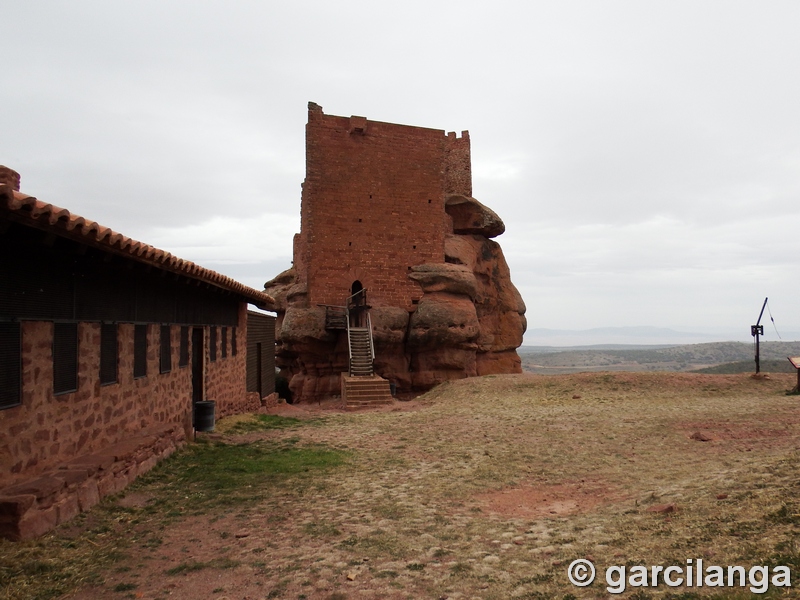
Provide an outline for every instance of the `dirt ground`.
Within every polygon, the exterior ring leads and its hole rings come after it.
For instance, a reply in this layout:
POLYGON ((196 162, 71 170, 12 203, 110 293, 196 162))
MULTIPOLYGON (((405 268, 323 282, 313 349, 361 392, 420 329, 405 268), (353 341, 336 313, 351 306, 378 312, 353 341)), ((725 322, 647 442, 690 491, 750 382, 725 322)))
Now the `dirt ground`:
MULTIPOLYGON (((378 410, 346 413, 334 404, 278 407, 273 413, 303 420, 293 428, 230 433, 236 422, 248 422, 252 415, 221 421, 215 439, 237 444, 292 438, 293 442, 343 449, 350 453, 348 463, 303 483, 280 485, 255 504, 223 507, 207 514, 174 517, 163 523, 142 511, 160 501, 157 492, 136 484, 115 501, 127 509, 112 530, 91 543, 115 545, 120 557, 90 582, 66 597, 72 600, 107 598, 251 600, 273 598, 338 600, 351 599, 405 599, 608 598, 602 576, 589 587, 571 586, 565 569, 573 559, 586 558, 602 569, 614 564, 683 564, 698 557, 721 565, 755 565, 796 560, 800 511, 797 504, 800 398, 784 394, 795 382, 791 374, 758 381, 746 376, 720 376, 667 373, 594 373, 562 376, 492 376, 448 383, 417 399, 378 410)), ((55 540, 79 540, 91 518, 54 532, 55 540)), ((688 591, 663 586, 639 591, 638 599, 688 591)), ((775 597, 792 597, 793 589, 771 590, 775 597)), ((688 590, 701 595, 725 590, 688 590)))

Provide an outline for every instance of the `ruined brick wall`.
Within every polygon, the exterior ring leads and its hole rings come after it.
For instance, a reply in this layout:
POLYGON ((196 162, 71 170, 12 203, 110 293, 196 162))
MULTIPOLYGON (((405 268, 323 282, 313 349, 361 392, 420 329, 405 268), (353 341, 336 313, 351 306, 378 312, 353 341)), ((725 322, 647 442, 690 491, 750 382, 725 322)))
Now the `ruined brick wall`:
POLYGON ((337 117, 323 114, 321 107, 312 103, 309 107, 309 119, 306 131, 306 179, 303 186, 301 213, 301 232, 295 244, 295 268, 308 286, 309 304, 341 304, 351 292, 351 284, 357 280, 369 291, 369 302, 374 306, 400 306, 411 310, 422 294, 418 285, 407 277, 410 267, 425 263, 444 261, 444 236, 450 230, 443 205, 447 188, 471 191, 468 133, 459 138, 439 130, 371 121, 361 117, 337 117))
MULTIPOLYGON (((0 488, 21 479, 32 477, 74 457, 93 453, 164 423, 176 423, 188 431, 191 426, 192 391, 191 360, 187 366, 179 366, 180 342, 180 325, 171 325, 171 372, 160 373, 159 324, 148 325, 147 377, 133 378, 134 324, 122 323, 118 326, 118 383, 100 385, 100 323, 83 322, 78 324, 78 387, 76 392, 54 395, 53 390, 53 361, 52 357, 53 323, 48 321, 22 321, 22 400, 20 405, 0 411, 0 488)), ((208 334, 209 326, 205 326, 205 397, 217 401, 217 417, 259 409, 260 403, 248 399, 245 389, 246 339, 246 303, 240 303, 236 356, 230 353, 230 328, 228 328, 228 357, 222 359, 219 346, 215 363, 209 361, 208 334)))
POLYGON ((445 195, 451 195, 455 194, 470 197, 472 196, 471 149, 468 131, 464 131, 459 139, 454 132, 448 133, 445 146, 445 195))

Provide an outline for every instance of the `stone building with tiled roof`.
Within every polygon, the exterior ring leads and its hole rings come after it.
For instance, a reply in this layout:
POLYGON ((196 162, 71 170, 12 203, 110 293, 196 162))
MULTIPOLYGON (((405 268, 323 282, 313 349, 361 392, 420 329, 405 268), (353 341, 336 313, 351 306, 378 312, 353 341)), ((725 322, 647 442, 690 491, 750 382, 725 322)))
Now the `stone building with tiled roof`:
POLYGON ((220 274, 123 235, 73 213, 19 192, 19 174, 0 166, 0 535, 13 538, 33 537, 89 507, 105 494, 115 493, 170 452, 192 431, 193 409, 198 401, 214 400, 217 417, 256 410, 271 389, 258 378, 262 394, 247 389, 247 303, 263 309, 272 308, 272 297, 220 274))

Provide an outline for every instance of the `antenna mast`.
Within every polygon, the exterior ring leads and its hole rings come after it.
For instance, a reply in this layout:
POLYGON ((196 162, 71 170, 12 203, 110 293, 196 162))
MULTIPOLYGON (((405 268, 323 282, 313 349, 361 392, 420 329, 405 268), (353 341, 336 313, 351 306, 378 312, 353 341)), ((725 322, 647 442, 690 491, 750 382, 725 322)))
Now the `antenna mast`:
POLYGON ((760 325, 761 320, 768 301, 768 296, 765 300, 758 318, 756 325, 751 325, 751 334, 755 339, 755 359, 756 369, 755 373, 757 376, 760 372, 760 353, 759 342, 760 336, 764 334, 763 325, 760 325))

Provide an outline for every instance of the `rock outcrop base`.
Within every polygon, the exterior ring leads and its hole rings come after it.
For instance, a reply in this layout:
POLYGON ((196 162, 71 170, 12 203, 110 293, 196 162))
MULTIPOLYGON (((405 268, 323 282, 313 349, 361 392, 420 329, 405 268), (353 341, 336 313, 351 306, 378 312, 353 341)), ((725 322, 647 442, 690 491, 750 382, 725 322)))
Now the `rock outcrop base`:
MULTIPOLYGON (((444 262, 423 264, 411 267, 407 276, 419 285, 423 293, 414 310, 393 306, 373 306, 370 312, 375 351, 374 372, 395 384, 399 395, 421 392, 447 380, 488 374, 521 372, 521 362, 516 352, 526 327, 524 301, 514 285, 500 245, 491 239, 506 230, 504 224, 496 214, 473 198, 450 196, 446 202, 446 212, 452 223, 452 233, 446 236, 444 262)), ((340 376, 348 367, 347 339, 345 332, 325 330, 325 307, 309 306, 305 283, 292 267, 265 284, 265 291, 275 299, 278 316, 276 326, 276 364, 287 378, 295 401, 310 401, 340 394, 340 376)))

